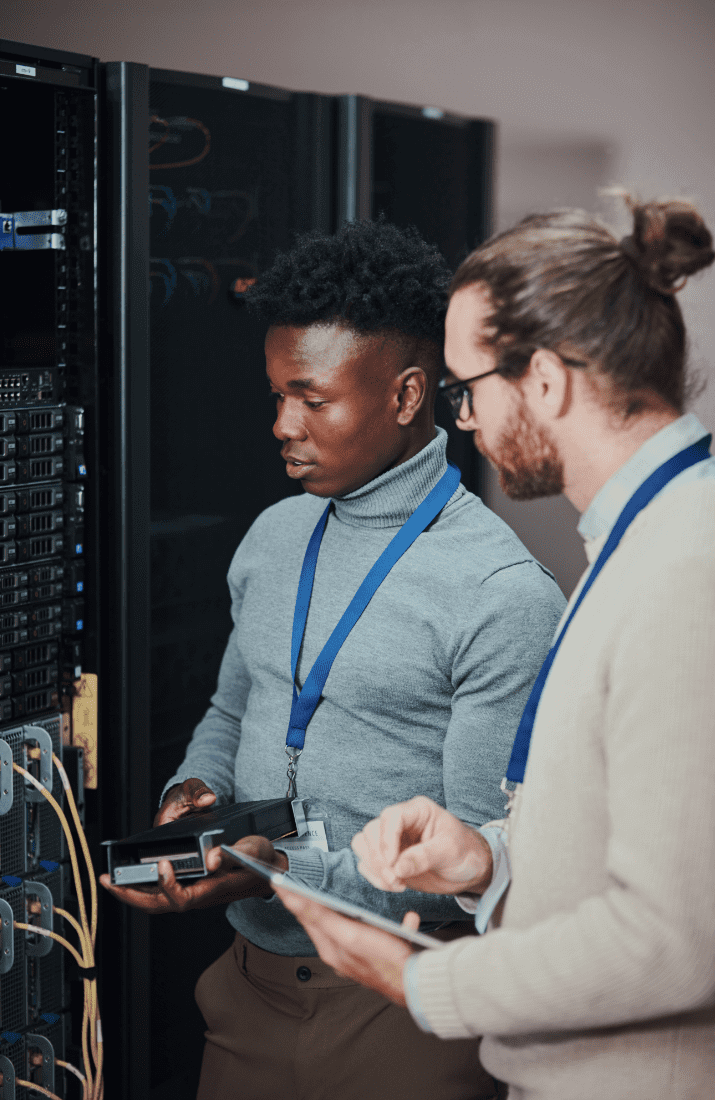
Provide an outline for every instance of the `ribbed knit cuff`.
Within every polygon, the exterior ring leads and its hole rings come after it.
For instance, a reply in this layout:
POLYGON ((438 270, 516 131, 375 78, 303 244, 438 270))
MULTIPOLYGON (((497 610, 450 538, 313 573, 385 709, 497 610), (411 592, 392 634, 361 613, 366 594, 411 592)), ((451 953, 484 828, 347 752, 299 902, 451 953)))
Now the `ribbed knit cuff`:
POLYGON ((442 1039, 465 1038, 472 1037, 480 1033, 465 1027, 454 997, 451 974, 452 956, 460 950, 457 940, 443 949, 425 950, 417 957, 411 973, 412 987, 416 993, 416 999, 420 1008, 420 1014, 434 1033, 442 1039))
POLYGON ((295 852, 281 848, 280 845, 275 845, 276 850, 282 852, 288 859, 288 873, 294 878, 301 881, 305 885, 314 889, 320 889, 324 879, 324 867, 318 850, 311 850, 295 852))

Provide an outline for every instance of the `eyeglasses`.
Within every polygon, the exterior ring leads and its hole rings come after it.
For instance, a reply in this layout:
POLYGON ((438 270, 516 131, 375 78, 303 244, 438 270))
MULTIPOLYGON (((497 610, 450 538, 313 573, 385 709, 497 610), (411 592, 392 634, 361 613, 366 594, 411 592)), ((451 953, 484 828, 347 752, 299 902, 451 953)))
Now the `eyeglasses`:
MULTIPOLYGON (((485 373, 449 384, 443 378, 438 384, 439 391, 447 401, 455 420, 461 420, 461 411, 464 401, 467 401, 469 416, 473 415, 473 402, 471 384, 478 380, 501 372, 501 368, 495 368, 485 373)), ((564 364, 577 367, 584 367, 588 366, 587 361, 558 356, 564 364)))
POLYGON ((500 368, 497 368, 471 378, 448 384, 444 378, 438 384, 439 391, 446 399, 455 420, 461 420, 460 412, 466 399, 470 417, 473 411, 471 383, 499 372, 500 368))

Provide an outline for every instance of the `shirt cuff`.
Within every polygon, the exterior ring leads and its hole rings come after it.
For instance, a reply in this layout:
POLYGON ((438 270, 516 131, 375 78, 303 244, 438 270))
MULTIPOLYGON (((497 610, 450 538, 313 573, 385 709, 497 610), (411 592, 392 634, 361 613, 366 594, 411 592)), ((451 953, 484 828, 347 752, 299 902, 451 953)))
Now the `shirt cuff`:
POLYGON ((478 933, 484 933, 496 907, 504 894, 511 878, 511 872, 506 830, 500 825, 485 825, 476 830, 486 839, 492 853, 493 871, 490 885, 480 898, 468 894, 456 896, 455 900, 464 911, 475 917, 475 927, 478 933))
POLYGON ((416 953, 408 958, 403 971, 403 986, 408 1009, 420 1029, 428 1034, 433 1032, 422 1010, 419 999, 417 979, 417 964, 420 956, 416 953))

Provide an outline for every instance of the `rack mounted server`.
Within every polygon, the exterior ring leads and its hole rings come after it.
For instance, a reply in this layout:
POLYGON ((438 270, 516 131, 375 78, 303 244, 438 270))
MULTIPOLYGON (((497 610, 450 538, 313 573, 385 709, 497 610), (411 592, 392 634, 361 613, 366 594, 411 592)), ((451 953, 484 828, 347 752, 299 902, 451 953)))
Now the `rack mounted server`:
POLYGON ((94 565, 87 571, 87 496, 92 494, 96 465, 87 452, 87 416, 96 421, 97 319, 97 68, 93 60, 0 42, 0 105, 9 146, 21 152, 4 160, 0 172, 0 580, 0 1054, 3 1100, 32 1095, 16 1081, 29 1081, 65 1097, 65 1073, 56 1060, 80 1061, 74 966, 57 943, 39 933, 12 928, 14 921, 60 931, 55 909, 75 906, 65 839, 57 815, 36 790, 12 768, 14 763, 33 773, 61 804, 64 797, 51 765, 52 754, 65 759, 82 801, 81 751, 71 746, 74 687, 86 667, 85 637, 96 633, 86 601, 97 602, 92 582, 94 565))

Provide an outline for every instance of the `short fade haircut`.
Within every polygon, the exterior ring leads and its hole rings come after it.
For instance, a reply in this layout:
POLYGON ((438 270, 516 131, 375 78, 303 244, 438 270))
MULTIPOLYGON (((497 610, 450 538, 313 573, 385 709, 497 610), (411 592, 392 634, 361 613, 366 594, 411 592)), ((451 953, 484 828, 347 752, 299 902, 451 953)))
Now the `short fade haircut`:
MULTIPOLYGON (((261 275, 245 296, 250 311, 267 325, 304 326, 319 323, 342 322, 358 333, 366 335, 380 334, 412 337, 409 343, 428 341, 437 347, 441 364, 450 270, 438 250, 424 241, 414 227, 402 228, 382 220, 349 223, 334 235, 307 234, 300 237, 289 251, 278 254, 271 268, 261 275)), ((428 358, 438 360, 434 352, 428 358)))

